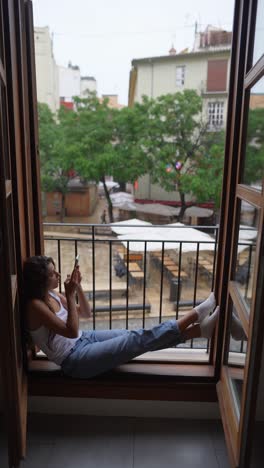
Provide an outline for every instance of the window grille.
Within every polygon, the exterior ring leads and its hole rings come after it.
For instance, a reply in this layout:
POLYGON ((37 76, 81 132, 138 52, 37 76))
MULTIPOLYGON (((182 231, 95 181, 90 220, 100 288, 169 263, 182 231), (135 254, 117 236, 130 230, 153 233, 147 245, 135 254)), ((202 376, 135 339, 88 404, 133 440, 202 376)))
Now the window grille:
POLYGON ((185 81, 185 66, 177 66, 176 69, 176 86, 181 87, 184 85, 185 81))
POLYGON ((208 118, 209 128, 212 129, 222 128, 224 124, 224 103, 223 101, 220 101, 216 102, 209 102, 208 105, 208 118))

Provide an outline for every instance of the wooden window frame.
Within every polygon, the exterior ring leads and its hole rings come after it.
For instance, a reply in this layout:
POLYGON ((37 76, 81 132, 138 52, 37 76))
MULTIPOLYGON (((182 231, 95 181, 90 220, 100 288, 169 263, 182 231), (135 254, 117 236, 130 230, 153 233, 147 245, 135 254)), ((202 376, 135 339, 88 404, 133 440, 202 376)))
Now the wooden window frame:
MULTIPOLYGON (((240 417, 235 413, 230 378, 230 369, 225 365, 228 346, 228 334, 223 333, 222 356, 223 367, 219 362, 220 379, 217 385, 217 389, 220 406, 230 458, 233 466, 248 467, 250 462, 250 449, 252 441, 254 415, 256 407, 258 381, 259 377, 257 356, 261 355, 263 343, 264 316, 260 312, 264 294, 261 280, 264 276, 264 262, 259 261, 258 268, 254 267, 255 288, 252 298, 252 309, 255 308, 255 313, 247 314, 245 304, 236 283, 233 279, 236 265, 236 251, 231 248, 238 238, 240 205, 243 200, 261 209, 262 214, 259 221, 260 230, 263 230, 263 205, 264 201, 263 188, 261 192, 240 182, 243 170, 249 102, 249 92, 252 87, 264 74, 264 55, 252 67, 253 45, 257 0, 246 1, 236 2, 237 33, 234 35, 238 37, 237 55, 233 63, 234 85, 230 99, 233 103, 229 131, 227 136, 230 152, 225 205, 223 209, 224 228, 222 234, 223 243, 221 247, 231 261, 227 264, 224 259, 220 265, 223 283, 228 291, 223 307, 226 312, 226 321, 224 329, 228 330, 228 322, 232 303, 234 304, 241 320, 245 332, 248 338, 248 348, 244 371, 244 382, 241 401, 240 417), (241 47, 241 42, 246 37, 245 49, 241 47), (261 291, 257 297, 256 290, 261 291), (233 226, 229 233, 229 226, 233 226), (225 421, 229 421, 229 425, 225 421)), ((259 237, 256 247, 256 258, 260 259, 264 254, 264 240, 259 237)))

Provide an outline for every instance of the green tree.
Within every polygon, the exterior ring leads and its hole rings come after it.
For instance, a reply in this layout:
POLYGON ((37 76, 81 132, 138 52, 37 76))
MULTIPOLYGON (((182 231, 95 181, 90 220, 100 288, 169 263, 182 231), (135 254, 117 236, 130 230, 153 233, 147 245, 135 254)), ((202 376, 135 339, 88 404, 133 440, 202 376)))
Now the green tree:
POLYGON ((243 181, 247 184, 256 183, 260 182, 263 178, 264 168, 264 108, 258 108, 254 109, 250 109, 248 117, 247 138, 246 152, 245 157, 245 165, 243 181))
POLYGON ((57 133, 56 124, 53 113, 51 111, 48 105, 43 103, 38 103, 38 113, 39 135, 39 148, 40 154, 41 164, 43 164, 47 161, 52 159, 54 155, 54 145, 56 141, 57 137, 57 133))
POLYGON ((107 106, 107 101, 100 102, 95 93, 91 93, 85 99, 75 98, 74 103, 74 110, 70 110, 62 108, 59 113, 59 120, 65 140, 66 159, 70 158, 73 166, 83 181, 93 180, 97 182, 102 181, 105 193, 109 208, 109 217, 111 221, 113 217, 111 199, 106 183, 106 175, 112 175, 112 169, 114 161, 113 136, 113 110, 107 106))
MULTIPOLYGON (((207 132, 207 123, 202 120, 202 98, 193 90, 185 90, 182 92, 161 96, 156 99, 151 99, 145 96, 142 103, 142 110, 145 115, 145 122, 144 131, 141 137, 140 145, 148 162, 148 168, 153 182, 158 184, 168 191, 173 191, 178 190, 180 196, 181 206, 179 220, 183 217, 185 210, 189 206, 186 201, 186 195, 191 189, 194 197, 195 198, 200 191, 200 199, 202 195, 200 186, 194 183, 190 186, 190 178, 198 178, 199 174, 197 170, 205 150, 205 140, 207 132)), ((192 204, 196 204, 194 200, 192 204)))
POLYGON ((90 93, 86 99, 75 98, 75 109, 71 111, 62 108, 59 113, 59 120, 60 124, 63 128, 66 146, 66 153, 70 155, 75 169, 84 180, 93 180, 97 182, 102 181, 107 202, 110 222, 113 222, 113 209, 109 191, 106 182, 106 176, 112 176, 120 182, 132 182, 137 179, 144 169, 144 165, 141 160, 136 150, 136 146, 138 139, 137 135, 139 127, 139 123, 136 117, 138 110, 125 108, 120 110, 109 108, 107 98, 101 102, 94 93, 90 93))
POLYGON ((72 160, 66 146, 65 131, 63 125, 56 121, 54 116, 49 108, 46 104, 38 104, 39 134, 40 159, 41 167, 41 176, 42 190, 45 192, 53 192, 55 191, 61 193, 61 204, 60 219, 62 223, 65 215, 65 196, 69 189, 68 185, 69 181, 72 176, 72 160))
POLYGON ((221 199, 222 182, 223 176, 224 156, 225 134, 224 132, 213 132, 205 136, 202 148, 200 153, 197 157, 194 164, 193 171, 188 171, 182 174, 182 184, 187 193, 194 195, 196 203, 200 203, 208 201, 214 201, 215 210, 219 208, 221 199))
POLYGON ((143 150, 142 143, 142 129, 144 129, 145 123, 145 119, 144 108, 138 103, 131 107, 125 107, 115 112, 114 117, 114 156, 115 162, 113 168, 113 177, 121 184, 129 181, 133 183, 142 175, 148 171, 148 161, 143 150))

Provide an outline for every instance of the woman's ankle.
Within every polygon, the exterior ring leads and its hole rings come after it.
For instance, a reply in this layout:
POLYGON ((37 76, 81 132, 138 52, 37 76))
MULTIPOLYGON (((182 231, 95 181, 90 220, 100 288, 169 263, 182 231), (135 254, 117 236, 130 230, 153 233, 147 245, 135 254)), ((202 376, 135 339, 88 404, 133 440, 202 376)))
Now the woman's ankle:
POLYGON ((201 332, 200 325, 198 324, 193 324, 195 325, 191 325, 182 332, 182 334, 184 338, 185 341, 192 339, 201 337, 201 332))

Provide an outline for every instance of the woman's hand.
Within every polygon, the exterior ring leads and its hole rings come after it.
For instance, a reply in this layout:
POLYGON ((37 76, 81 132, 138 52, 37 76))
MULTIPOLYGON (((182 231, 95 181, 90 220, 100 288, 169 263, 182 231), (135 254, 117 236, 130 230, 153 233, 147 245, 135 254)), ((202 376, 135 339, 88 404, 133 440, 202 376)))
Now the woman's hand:
POLYGON ((71 275, 68 274, 66 279, 64 283, 65 291, 66 296, 73 296, 76 292, 80 284, 81 278, 80 274, 79 269, 78 267, 75 267, 71 275))
POLYGON ((82 286, 81 285, 82 278, 80 270, 78 265, 76 268, 77 270, 77 279, 78 281, 77 290, 81 289, 82 286))

